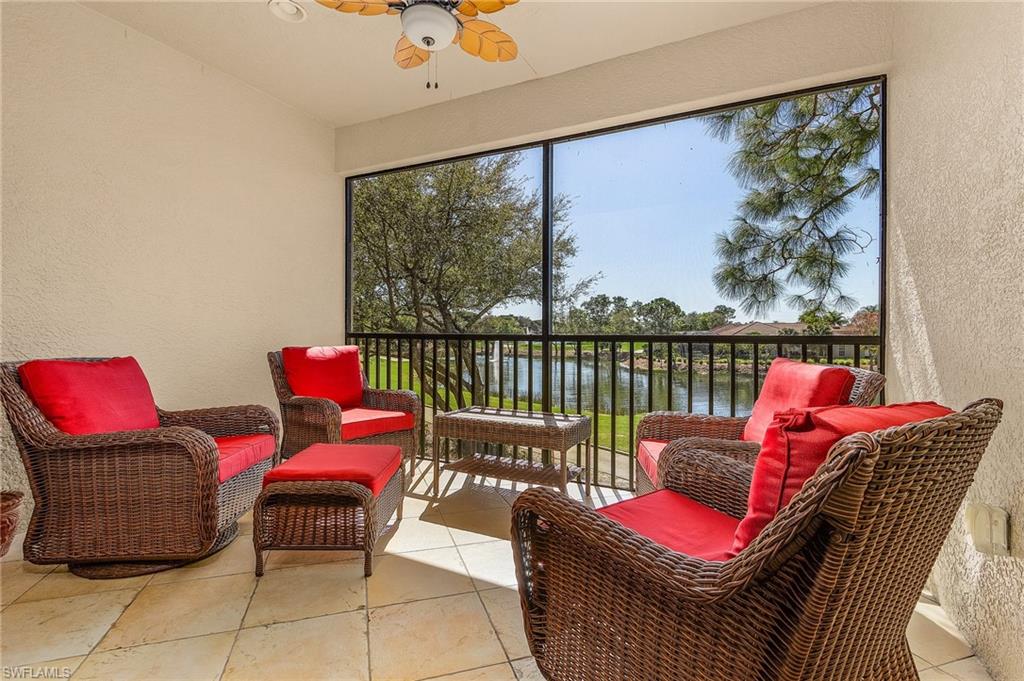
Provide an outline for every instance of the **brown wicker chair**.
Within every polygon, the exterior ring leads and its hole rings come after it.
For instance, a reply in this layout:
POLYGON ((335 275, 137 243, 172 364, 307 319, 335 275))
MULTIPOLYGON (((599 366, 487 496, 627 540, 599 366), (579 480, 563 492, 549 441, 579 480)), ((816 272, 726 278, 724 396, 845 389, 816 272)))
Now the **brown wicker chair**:
MULTIPOLYGON (((421 400, 415 392, 407 390, 378 390, 367 387, 363 389, 362 404, 367 408, 410 413, 414 414, 414 425, 411 429, 354 439, 343 439, 341 407, 330 399, 298 396, 293 393, 285 374, 281 351, 268 352, 268 361, 283 420, 282 458, 286 459, 314 443, 387 444, 399 446, 411 466, 407 480, 412 480, 412 466, 419 449, 422 409, 421 400)), ((364 376, 364 385, 369 385, 364 376)))
MULTIPOLYGON (((740 440, 748 417, 731 417, 696 414, 681 412, 656 411, 646 414, 638 424, 634 450, 634 459, 639 451, 641 440, 671 441, 659 456, 665 456, 672 451, 684 449, 700 449, 712 451, 751 463, 755 460, 760 448, 760 443, 740 440)), ((881 373, 859 368, 843 367, 855 374, 855 382, 849 398, 849 404, 860 406, 870 405, 880 393, 885 383, 885 378, 881 373)), ((636 468, 636 490, 641 494, 655 491, 659 486, 658 481, 652 479, 637 461, 636 468)))
POLYGON ((218 479, 218 448, 212 437, 266 433, 278 438, 279 420, 271 409, 257 405, 176 411, 157 410, 160 428, 72 436, 59 430, 42 414, 22 388, 18 372, 19 362, 0 363, 0 393, 28 477, 35 503, 24 544, 24 559, 37 564, 67 563, 71 572, 88 578, 113 578, 152 573, 201 559, 226 546, 238 533, 237 519, 251 509, 261 489, 262 477, 277 457, 259 463, 219 484, 218 479))
MULTIPOLYGON (((729 562, 706 561, 674 552, 568 498, 546 489, 528 489, 513 506, 513 546, 527 639, 544 677, 559 680, 713 679, 722 681, 917 679, 905 632, 917 599, 1000 416, 1001 402, 986 398, 948 416, 872 433, 857 433, 838 442, 816 474, 750 545, 729 562)), ((664 486, 739 519, 745 513, 752 466, 720 453, 677 450, 659 460, 664 486)))

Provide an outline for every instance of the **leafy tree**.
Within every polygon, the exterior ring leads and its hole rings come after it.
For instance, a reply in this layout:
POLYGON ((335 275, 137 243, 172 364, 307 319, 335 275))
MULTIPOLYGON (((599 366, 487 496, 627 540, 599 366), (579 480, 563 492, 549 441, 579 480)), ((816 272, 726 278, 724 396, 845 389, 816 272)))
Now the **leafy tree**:
POLYGON ((677 303, 663 297, 658 297, 646 303, 639 302, 635 303, 636 316, 639 326, 645 334, 667 334, 677 332, 683 328, 685 319, 684 312, 677 303))
POLYGON ((877 305, 861 307, 852 317, 850 321, 851 326, 855 329, 858 335, 877 335, 880 331, 880 313, 877 305))
MULTIPOLYGON (((357 181, 352 193, 353 265, 353 325, 356 330, 460 333, 518 326, 521 320, 489 320, 496 309, 529 301, 540 301, 542 293, 542 200, 538 191, 530 189, 518 169, 523 159, 520 153, 510 153, 385 174, 357 181)), ((568 229, 569 198, 559 195, 554 200, 553 295, 560 306, 585 294, 596 277, 570 282, 567 268, 576 254, 575 236, 568 229)), ((437 401, 451 395, 460 406, 463 401, 463 377, 478 370, 466 355, 463 369, 451 365, 433 366, 431 352, 424 352, 428 362, 421 380, 437 401)))
POLYGON ((735 309, 724 305, 719 305, 709 312, 694 312, 686 315, 685 328, 692 331, 708 331, 715 328, 729 323, 734 319, 735 313, 735 309))
POLYGON ((747 312, 761 314, 784 300, 801 311, 849 310, 856 303, 840 289, 849 267, 848 255, 865 250, 872 237, 841 222, 855 197, 870 197, 878 191, 880 176, 876 153, 879 143, 881 92, 877 83, 757 104, 712 115, 705 119, 706 129, 724 141, 735 140, 739 145, 730 162, 730 170, 748 189, 729 231, 718 234, 716 248, 719 261, 713 276, 717 289, 747 312))
POLYGON ((539 334, 541 330, 539 321, 517 315, 506 314, 489 316, 482 319, 479 325, 480 330, 486 333, 513 334, 539 334))
POLYGON ((834 310, 830 311, 823 311, 807 310, 800 315, 799 321, 806 324, 806 333, 810 335, 831 335, 833 328, 843 325, 847 321, 843 315, 839 312, 834 310))
POLYGON ((588 326, 594 329, 608 330, 613 310, 612 298, 604 294, 598 294, 583 302, 580 307, 583 313, 588 326))
MULTIPOLYGON (((541 299, 542 269, 541 196, 527 187, 525 179, 516 172, 523 159, 520 153, 509 153, 375 176, 357 182, 353 192, 353 281, 354 327, 358 330, 386 331, 453 332, 481 331, 481 321, 500 307, 541 299)), ((570 200, 561 194, 554 199, 553 286, 557 301, 573 300, 586 292, 596 278, 569 283, 568 267, 578 250, 567 220, 570 200)))

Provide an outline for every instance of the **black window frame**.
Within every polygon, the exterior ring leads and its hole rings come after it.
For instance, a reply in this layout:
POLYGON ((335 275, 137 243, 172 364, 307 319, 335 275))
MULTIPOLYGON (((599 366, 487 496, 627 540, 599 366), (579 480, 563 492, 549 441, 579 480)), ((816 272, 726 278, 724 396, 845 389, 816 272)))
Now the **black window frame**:
POLYGON ((353 232, 352 227, 352 188, 355 181, 416 169, 529 149, 542 149, 542 267, 541 333, 535 336, 536 341, 543 343, 571 335, 555 333, 552 328, 552 252, 553 228, 552 219, 554 156, 553 149, 556 144, 575 141, 747 107, 774 100, 791 98, 874 83, 879 84, 881 107, 879 161, 880 182, 879 187, 879 368, 884 374, 885 346, 887 323, 887 234, 886 230, 887 178, 886 162, 887 152, 887 78, 885 74, 864 77, 757 97, 727 104, 692 110, 556 137, 384 169, 345 177, 344 259, 345 277, 343 337, 348 338, 352 331, 353 232))

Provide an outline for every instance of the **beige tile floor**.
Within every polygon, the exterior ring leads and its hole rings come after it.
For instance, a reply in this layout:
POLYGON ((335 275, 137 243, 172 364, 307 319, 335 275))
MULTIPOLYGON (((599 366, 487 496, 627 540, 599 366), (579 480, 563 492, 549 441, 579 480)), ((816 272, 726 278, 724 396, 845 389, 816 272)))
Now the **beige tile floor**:
MULTIPOLYGON (((445 679, 464 681, 541 680, 523 635, 509 540, 510 504, 521 485, 445 474, 444 495, 436 504, 427 498, 427 466, 422 466, 405 506, 406 517, 378 546, 373 577, 363 579, 361 554, 352 552, 271 552, 265 576, 255 579, 250 518, 241 524, 244 535, 214 557, 185 568, 128 580, 93 581, 76 578, 63 568, 41 567, 21 561, 19 542, 0 566, 0 672, 9 679, 20 666, 23 679, 46 673, 76 679, 273 680, 294 679, 445 679)), ((937 605, 921 600, 908 631, 922 681, 980 681, 989 677, 937 605)), ((597 488, 592 502, 602 506, 629 495, 597 488)))

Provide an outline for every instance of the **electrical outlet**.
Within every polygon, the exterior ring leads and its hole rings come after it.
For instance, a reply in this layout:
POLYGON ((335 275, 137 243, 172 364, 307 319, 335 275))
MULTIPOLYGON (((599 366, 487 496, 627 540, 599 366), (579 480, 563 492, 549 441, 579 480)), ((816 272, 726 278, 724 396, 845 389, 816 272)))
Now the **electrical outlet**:
POLYGON ((969 503, 966 509, 966 518, 969 530, 975 547, 979 552, 990 555, 1010 556, 1010 548, 1009 515, 1005 509, 980 503, 969 503))
POLYGON ((990 521, 993 555, 1006 556, 1010 556, 1010 551, 1009 516, 1007 511, 1001 508, 990 507, 990 521))

